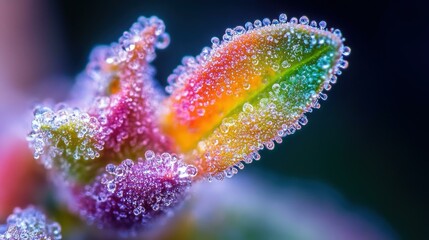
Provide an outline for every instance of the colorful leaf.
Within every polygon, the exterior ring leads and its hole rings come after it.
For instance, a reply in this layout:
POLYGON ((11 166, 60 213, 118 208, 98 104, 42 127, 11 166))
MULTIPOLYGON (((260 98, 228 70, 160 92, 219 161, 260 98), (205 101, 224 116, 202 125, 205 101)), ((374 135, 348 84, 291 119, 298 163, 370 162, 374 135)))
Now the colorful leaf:
POLYGON ((54 167, 78 181, 87 182, 96 176, 98 171, 109 163, 118 163, 127 158, 135 159, 142 156, 146 150, 150 149, 159 152, 171 150, 171 144, 168 138, 160 132, 156 120, 157 106, 164 96, 153 80, 154 69, 149 64, 155 57, 155 48, 165 48, 169 42, 168 34, 164 32, 165 27, 162 21, 155 17, 147 18, 141 17, 119 40, 119 44, 114 43, 109 47, 100 46, 93 51, 85 73, 81 75, 77 86, 75 99, 70 103, 81 108, 71 108, 61 104, 57 108, 40 107, 36 109, 32 127, 32 131, 29 135, 30 144, 36 158, 40 158, 47 168, 54 167))
POLYGON ((119 40, 119 44, 113 44, 109 47, 98 47, 91 55, 91 60, 87 67, 86 82, 93 94, 85 94, 89 101, 85 104, 91 106, 88 111, 91 115, 96 116, 103 125, 104 131, 107 135, 105 139, 103 157, 119 162, 126 158, 136 158, 141 156, 145 151, 149 149, 161 152, 170 150, 170 144, 167 137, 161 134, 157 125, 156 116, 157 107, 164 97, 162 93, 153 80, 154 70, 149 63, 155 59, 155 48, 165 48, 169 42, 169 37, 165 30, 165 25, 161 20, 155 17, 147 18, 141 17, 119 40))
POLYGON ((144 158, 138 159, 135 163, 129 159, 125 160, 120 164, 116 166, 112 164, 106 165, 106 172, 100 175, 90 184, 82 187, 78 186, 73 189, 69 199, 71 208, 89 223, 95 224, 99 227, 107 230, 111 229, 120 230, 126 235, 133 235, 144 229, 154 225, 160 217, 171 215, 173 209, 180 205, 186 197, 197 170, 195 167, 184 164, 181 157, 168 153, 156 154, 152 151, 147 151, 144 158))
POLYGON ((41 158, 46 168, 56 170, 62 174, 53 174, 60 195, 64 196, 70 208, 88 222, 101 228, 120 230, 126 235, 134 234, 158 221, 161 217, 170 215, 171 211, 183 202, 194 177, 197 173, 197 169, 191 165, 183 163, 182 158, 166 152, 172 149, 170 139, 159 130, 157 118, 159 106, 164 96, 153 80, 154 71, 149 64, 155 57, 155 48, 165 48, 169 41, 162 21, 155 17, 147 18, 142 17, 119 40, 119 44, 113 44, 109 47, 98 47, 93 52, 85 73, 81 76, 77 86, 78 93, 70 104, 80 108, 71 108, 62 103, 56 108, 38 107, 35 111, 35 115, 32 126, 33 130, 29 135, 29 141, 36 158, 41 158))
POLYGON ((213 49, 205 48, 197 59, 189 58, 184 59, 184 65, 179 67, 169 79, 171 84, 167 89, 173 93, 164 103, 164 112, 162 116, 162 127, 166 134, 173 138, 178 150, 185 153, 187 161, 198 166, 200 173, 205 173, 209 177, 214 175, 218 178, 233 175, 238 169, 230 167, 236 165, 242 169, 241 161, 249 162, 260 158, 258 151, 265 147, 271 150, 274 146, 273 141, 280 142, 282 137, 292 133, 307 122, 304 114, 319 106, 318 99, 327 97, 321 90, 330 87, 330 83, 340 72, 338 68, 347 68, 347 63, 341 56, 349 54, 349 49, 345 47, 339 30, 325 31, 325 23, 321 21, 319 29, 313 21, 310 26, 307 16, 301 17, 298 24, 296 17, 287 22, 283 13, 279 20, 258 20, 253 24, 247 23, 246 28, 239 26, 233 29, 227 29, 221 43, 216 37, 212 39, 213 49))
POLYGON ((227 30, 221 41, 217 38, 212 38, 213 48, 205 48, 197 58, 187 57, 168 79, 170 84, 166 89, 170 96, 166 97, 153 80, 154 71, 150 63, 155 57, 155 49, 167 47, 169 40, 163 22, 155 17, 141 18, 119 40, 119 44, 98 47, 92 53, 87 68, 78 81, 75 97, 66 105, 60 104, 53 108, 41 107, 36 108, 29 141, 35 157, 40 158, 45 167, 54 170, 52 176, 56 181, 60 193, 65 199, 71 209, 85 220, 101 228, 119 230, 127 235, 132 235, 151 226, 164 216, 169 216, 173 209, 183 202, 193 181, 202 177, 222 179, 233 175, 247 163, 260 159, 258 151, 264 148, 273 149, 276 142, 280 143, 283 137, 292 133, 308 122, 304 114, 319 106, 318 99, 327 99, 322 90, 330 90, 330 85, 348 64, 342 57, 350 54, 350 49, 343 45, 344 40, 337 29, 325 30, 326 22, 309 22, 308 17, 292 18, 288 23, 283 13, 278 20, 265 19, 227 30))
POLYGON ((28 137, 30 145, 34 152, 34 157, 42 162, 47 169, 57 168, 67 176, 70 175, 79 178, 96 170, 91 166, 94 162, 90 161, 100 156, 100 152, 103 148, 105 134, 99 122, 95 117, 91 117, 87 114, 77 109, 72 109, 62 105, 54 109, 46 107, 37 107, 34 113, 34 119, 32 123, 32 131, 28 137))

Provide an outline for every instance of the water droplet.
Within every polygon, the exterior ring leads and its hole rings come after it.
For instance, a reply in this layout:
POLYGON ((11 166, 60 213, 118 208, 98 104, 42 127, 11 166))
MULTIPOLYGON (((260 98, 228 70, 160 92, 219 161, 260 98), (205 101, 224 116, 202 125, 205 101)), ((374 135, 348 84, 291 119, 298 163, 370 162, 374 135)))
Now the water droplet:
POLYGON ((277 63, 273 63, 271 66, 271 67, 274 71, 278 71, 279 69, 279 64, 277 63))
POLYGON ((320 21, 319 23, 320 29, 324 30, 326 28, 327 24, 325 21, 320 21))
POLYGON ((126 168, 131 169, 134 164, 134 163, 131 159, 127 159, 122 162, 122 163, 126 168))
POLYGON ((286 60, 284 60, 281 65, 283 68, 289 68, 291 66, 289 62, 286 60))
POLYGON ((243 87, 245 90, 249 90, 251 85, 247 82, 246 81, 243 85, 243 87))
POLYGON ((269 102, 270 101, 266 98, 262 98, 260 101, 260 103, 259 103, 261 107, 266 108, 264 107, 268 107, 267 106, 269 102))
POLYGON ((120 177, 123 176, 125 174, 125 170, 123 166, 122 165, 118 165, 120 166, 116 167, 114 175, 115 173, 115 175, 120 177))
POLYGON ((229 126, 226 124, 222 123, 220 126, 220 129, 222 133, 228 133, 229 129, 229 126))
POLYGON ((300 24, 307 25, 309 22, 309 20, 307 16, 302 16, 299 20, 300 24))
POLYGON ((229 178, 233 177, 234 173, 233 171, 233 167, 229 167, 231 168, 228 168, 224 171, 225 175, 225 177, 229 178))
POLYGON ((224 34, 222 38, 225 42, 228 42, 232 40, 232 35, 224 34))
POLYGON ((161 154, 161 159, 163 163, 169 163, 171 159, 171 155, 168 153, 166 152, 161 154))
POLYGON ((327 96, 328 98, 327 94, 323 93, 320 93, 319 95, 320 99, 325 100, 327 100, 327 96))
POLYGON ((156 44, 155 43, 156 48, 160 49, 164 49, 169 45, 170 41, 170 37, 168 33, 163 33, 161 34, 157 37, 156 44))
POLYGON ((272 88, 275 93, 279 93, 280 91, 280 85, 276 83, 274 84, 273 84, 272 88))
POLYGON ((151 160, 155 157, 155 153, 153 151, 149 150, 145 152, 145 157, 147 160, 151 160))
POLYGON ((213 37, 211 40, 211 42, 212 44, 217 46, 218 45, 220 44, 220 41, 218 37, 213 37))
POLYGON ((300 125, 301 124, 303 126, 307 124, 308 122, 308 120, 306 116, 302 116, 298 121, 300 125))
POLYGON ((275 146, 275 144, 271 141, 267 141, 269 142, 265 143, 266 148, 270 150, 273 150, 275 146))
POLYGON ((116 188, 116 184, 113 182, 109 182, 107 185, 107 190, 111 193, 113 193, 114 192, 116 188))
POLYGON ((262 22, 264 26, 269 26, 271 23, 270 19, 268 18, 264 18, 262 22))
POLYGON ((287 15, 283 13, 281 15, 280 13, 279 20, 281 23, 286 23, 287 21, 287 15))
POLYGON ((258 152, 254 152, 251 154, 253 159, 257 161, 261 159, 261 157, 259 153, 258 152))
POLYGON ((348 61, 342 59, 342 60, 339 61, 339 67, 343 69, 346 69, 348 66, 348 61))
POLYGON ((343 49, 343 53, 341 53, 345 56, 349 56, 351 52, 351 48, 347 46, 346 45, 343 49))
POLYGON ((247 113, 253 112, 253 106, 250 104, 246 102, 246 104, 245 102, 243 106, 243 110, 246 114, 247 113))
POLYGON ((238 26, 234 28, 234 31, 238 34, 240 35, 245 33, 245 28, 241 26, 238 26))
POLYGON ((255 20, 254 23, 254 27, 257 28, 261 27, 262 26, 262 22, 259 20, 255 20))
POLYGON ((337 36, 340 37, 342 37, 342 34, 340 30, 339 29, 335 29, 333 33, 337 36))
POLYGON ((245 27, 248 31, 253 29, 253 24, 250 22, 246 22, 245 27))
POLYGON ((189 176, 194 177, 196 176, 198 172, 197 168, 191 165, 189 165, 186 170, 186 172, 189 176))
POLYGON ((139 208, 135 208, 133 211, 133 214, 136 216, 138 216, 141 212, 139 208))

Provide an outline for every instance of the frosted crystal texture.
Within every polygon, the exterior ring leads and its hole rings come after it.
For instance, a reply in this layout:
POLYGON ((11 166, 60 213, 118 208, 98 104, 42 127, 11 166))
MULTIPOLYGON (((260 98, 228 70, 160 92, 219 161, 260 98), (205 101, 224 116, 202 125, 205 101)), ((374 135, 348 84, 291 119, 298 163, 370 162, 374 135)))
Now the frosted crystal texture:
POLYGON ((83 76, 81 77, 79 86, 83 85, 88 92, 81 92, 78 99, 89 99, 82 103, 86 106, 90 106, 89 113, 96 116, 104 127, 105 131, 108 135, 105 140, 105 147, 110 156, 122 161, 125 157, 132 158, 138 153, 143 152, 148 149, 158 149, 162 151, 169 149, 168 138, 161 134, 156 124, 157 107, 164 96, 153 80, 154 70, 150 64, 156 57, 155 49, 161 44, 164 49, 168 44, 167 40, 168 35, 165 31, 165 26, 161 19, 154 17, 146 18, 141 16, 134 25, 120 37, 118 42, 108 46, 100 46, 91 53, 90 61, 83 76), (127 151, 127 155, 122 154, 127 151))
POLYGON ((282 137, 293 133, 308 122, 305 114, 320 107, 319 99, 326 100, 327 95, 322 91, 331 89, 342 69, 347 68, 348 62, 343 58, 349 55, 351 49, 345 46, 341 31, 333 28, 326 30, 326 22, 321 22, 319 26, 305 16, 298 18, 292 17, 288 23, 286 14, 281 14, 278 20, 263 19, 254 21, 253 25, 246 23, 245 27, 228 28, 222 38, 212 38, 212 48, 204 48, 201 54, 195 58, 185 57, 180 65, 168 79, 169 85, 166 89, 173 93, 166 102, 166 110, 163 116, 163 128, 185 154, 187 160, 198 166, 200 174, 205 174, 208 180, 233 176, 241 167, 240 162, 249 163, 260 158, 259 151, 265 148, 273 149, 276 143, 282 143, 282 137))
POLYGON ((158 152, 171 151, 171 145, 168 137, 162 134, 157 125, 158 106, 164 96, 161 90, 155 83, 153 78, 154 72, 153 68, 150 64, 156 56, 155 48, 165 48, 169 42, 169 37, 165 30, 165 25, 161 20, 155 17, 146 18, 141 17, 131 28, 120 37, 118 43, 113 43, 109 46, 100 46, 94 49, 85 71, 79 78, 73 99, 67 104, 59 104, 60 107, 51 108, 44 106, 37 107, 32 125, 32 130, 28 138, 35 157, 40 159, 43 164, 48 168, 58 169, 67 176, 86 183, 94 177, 99 169, 110 163, 118 163, 127 158, 136 159, 149 148, 158 152))
POLYGON ((136 158, 142 152, 149 149, 154 149, 160 152, 170 150, 170 144, 167 137, 160 132, 156 119, 159 104, 164 97, 162 91, 155 83, 153 77, 155 71, 150 64, 156 57, 155 48, 164 48, 168 45, 169 39, 168 35, 165 31, 165 26, 161 19, 154 17, 147 18, 141 17, 133 24, 129 31, 125 32, 119 40, 119 44, 113 44, 109 47, 100 47, 94 50, 86 70, 86 76, 82 81, 86 81, 90 90, 94 91, 95 98, 90 98, 86 105, 91 105, 90 114, 97 116, 108 134, 105 141, 105 146, 110 158, 114 158, 120 161, 127 157, 136 158))
POLYGON ((7 222, 5 231, 0 233, 0 239, 3 240, 9 239, 14 240, 22 239, 35 240, 57 240, 62 239, 61 232, 61 228, 58 223, 54 222, 48 220, 45 215, 38 210, 31 206, 24 209, 16 208, 12 214, 7 218, 7 222))
POLYGON ((53 174, 71 209, 88 222, 101 228, 114 231, 119 230, 126 236, 133 235, 156 224, 164 216, 169 216, 186 197, 192 182, 203 177, 209 180, 229 178, 244 168, 244 164, 260 159, 259 151, 265 148, 273 149, 276 143, 281 143, 284 136, 292 134, 308 122, 305 114, 320 107, 319 101, 328 99, 326 93, 336 81, 342 70, 348 67, 348 63, 344 58, 350 54, 350 48, 345 45, 340 29, 328 28, 326 22, 310 20, 305 16, 288 18, 284 13, 277 19, 264 19, 227 29, 222 37, 212 37, 210 47, 205 47, 197 57, 184 57, 180 66, 168 77, 166 91, 172 95, 166 97, 154 80, 154 69, 150 64, 156 56, 154 50, 166 48, 170 41, 163 22, 155 17, 141 18, 112 45, 96 47, 91 54, 89 64, 79 78, 74 97, 66 104, 60 104, 54 107, 37 107, 28 140, 35 155, 46 167, 62 174, 53 174))
POLYGON ((158 126, 159 105, 165 96, 153 80, 154 70, 150 64, 156 56, 155 48, 164 49, 169 43, 169 37, 161 20, 155 17, 146 18, 142 17, 119 38, 118 43, 114 43, 109 46, 99 46, 92 51, 85 73, 80 74, 73 99, 67 103, 52 107, 41 106, 36 108, 31 132, 27 138, 36 158, 39 158, 46 168, 54 170, 52 175, 57 186, 59 194, 68 204, 70 208, 88 222, 101 228, 114 232, 119 230, 126 235, 131 235, 147 228, 165 216, 170 216, 175 208, 185 199, 193 178, 197 173, 197 168, 183 162, 180 157, 170 153, 172 148, 169 138, 162 133, 158 126))
POLYGON ((197 169, 191 165, 184 164, 181 157, 168 153, 156 154, 152 151, 147 151, 144 158, 140 158, 135 162, 129 159, 125 160, 119 165, 110 164, 106 166, 105 172, 97 177, 92 184, 82 187, 83 189, 76 188, 72 194, 71 202, 72 208, 82 216, 82 218, 90 223, 107 230, 112 229, 121 230, 128 235, 136 234, 139 230, 144 230, 152 226, 160 217, 165 216, 172 215, 173 211, 183 202, 187 195, 193 178, 197 173, 197 169))
POLYGON ((55 165, 63 172, 67 173, 72 172, 77 172, 76 167, 83 165, 86 161, 94 159, 99 157, 104 144, 104 133, 100 123, 95 117, 92 117, 78 109, 73 109, 63 105, 60 108, 52 109, 48 107, 37 107, 34 112, 34 119, 32 122, 32 131, 28 136, 29 143, 34 152, 34 157, 40 160, 47 169, 51 169, 55 165))

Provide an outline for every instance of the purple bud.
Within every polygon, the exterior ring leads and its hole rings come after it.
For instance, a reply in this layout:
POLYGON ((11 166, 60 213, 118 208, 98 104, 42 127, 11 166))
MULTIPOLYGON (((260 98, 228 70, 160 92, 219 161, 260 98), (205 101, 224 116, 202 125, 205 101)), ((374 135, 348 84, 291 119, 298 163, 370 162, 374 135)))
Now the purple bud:
POLYGON ((191 185, 192 179, 195 174, 195 167, 183 163, 181 158, 173 154, 165 153, 159 154, 155 154, 151 151, 147 151, 145 155, 145 159, 140 158, 135 162, 129 159, 125 160, 120 165, 107 164, 105 173, 98 176, 91 185, 75 187, 72 194, 71 203, 72 209, 80 214, 82 218, 102 229, 117 230, 128 235, 132 235, 151 226, 158 221, 156 220, 164 216, 171 216, 174 209, 183 202, 191 185))

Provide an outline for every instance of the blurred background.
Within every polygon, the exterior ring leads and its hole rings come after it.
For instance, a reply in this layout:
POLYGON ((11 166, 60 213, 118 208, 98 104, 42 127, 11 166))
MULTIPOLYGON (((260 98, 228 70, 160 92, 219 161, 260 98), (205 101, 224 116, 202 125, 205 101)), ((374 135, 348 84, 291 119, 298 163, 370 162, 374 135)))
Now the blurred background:
POLYGON ((322 103, 321 109, 309 114, 309 125, 287 139, 273 151, 263 152, 261 161, 250 165, 238 175, 262 176, 267 185, 281 187, 296 180, 321 184, 335 190, 335 194, 352 206, 359 208, 359 212, 376 225, 386 233, 387 238, 424 239, 429 237, 428 219, 429 211, 428 151, 428 125, 423 122, 426 118, 429 81, 427 73, 429 50, 428 46, 429 28, 425 6, 409 1, 290 1, 286 0, 240 1, 123 1, 101 0, 87 1, 79 0, 49 1, 18 0, 0 2, 0 143, 11 141, 10 135, 26 134, 20 130, 29 116, 31 102, 48 98, 56 100, 65 99, 76 74, 84 69, 90 52, 95 45, 113 43, 141 15, 149 16, 156 15, 164 20, 171 38, 171 45, 165 50, 159 51, 154 64, 157 69, 157 78, 164 86, 168 76, 185 55, 198 55, 204 46, 210 46, 210 37, 223 35, 225 29, 263 18, 277 18, 283 11, 288 17, 306 15, 312 20, 326 20, 329 26, 340 28, 353 52, 348 58, 350 65, 330 92, 328 100, 322 103))

